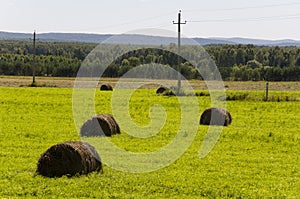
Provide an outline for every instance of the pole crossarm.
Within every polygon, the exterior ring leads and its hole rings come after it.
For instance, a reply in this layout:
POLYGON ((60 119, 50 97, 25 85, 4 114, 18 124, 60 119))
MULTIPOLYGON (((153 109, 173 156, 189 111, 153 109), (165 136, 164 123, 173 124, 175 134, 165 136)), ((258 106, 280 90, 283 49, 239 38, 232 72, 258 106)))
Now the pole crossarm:
POLYGON ((181 26, 180 25, 188 23, 186 22, 188 21, 181 22, 181 10, 179 10, 178 16, 178 20, 177 24, 174 20, 173 23, 174 24, 178 25, 178 32, 181 32, 181 26))

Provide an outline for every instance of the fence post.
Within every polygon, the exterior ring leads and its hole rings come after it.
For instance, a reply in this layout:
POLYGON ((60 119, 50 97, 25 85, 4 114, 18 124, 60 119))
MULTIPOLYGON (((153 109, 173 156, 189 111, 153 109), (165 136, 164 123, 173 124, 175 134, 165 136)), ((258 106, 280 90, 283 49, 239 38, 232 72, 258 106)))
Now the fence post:
POLYGON ((266 85, 266 91, 265 100, 268 101, 269 85, 269 82, 267 80, 266 85))

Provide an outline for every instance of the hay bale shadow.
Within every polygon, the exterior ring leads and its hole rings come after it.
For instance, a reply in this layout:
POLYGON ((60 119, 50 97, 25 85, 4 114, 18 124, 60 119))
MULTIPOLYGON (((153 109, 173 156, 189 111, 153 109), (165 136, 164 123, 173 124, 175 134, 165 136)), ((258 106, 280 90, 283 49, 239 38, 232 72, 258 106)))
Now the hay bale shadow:
POLYGON ((232 117, 230 113, 226 110, 222 108, 208 108, 210 109, 206 109, 202 114, 200 120, 200 124, 203 125, 211 125, 224 126, 228 126, 232 121, 232 117))
POLYGON ((41 175, 47 177, 60 177, 64 175, 71 176, 85 174, 95 171, 102 171, 102 165, 100 157, 94 147, 89 144, 85 142, 77 141, 71 142, 66 142, 55 145, 51 147, 45 152, 41 156, 38 161, 36 173, 37 175, 41 175))
POLYGON ((120 128, 118 124, 111 114, 99 114, 97 115, 96 115, 87 120, 82 126, 80 130, 80 135, 83 136, 87 137, 96 136, 111 136, 116 134, 120 134, 120 128))
POLYGON ((100 87, 100 90, 103 91, 112 91, 113 89, 113 88, 110 84, 104 83, 106 84, 102 84, 100 87))

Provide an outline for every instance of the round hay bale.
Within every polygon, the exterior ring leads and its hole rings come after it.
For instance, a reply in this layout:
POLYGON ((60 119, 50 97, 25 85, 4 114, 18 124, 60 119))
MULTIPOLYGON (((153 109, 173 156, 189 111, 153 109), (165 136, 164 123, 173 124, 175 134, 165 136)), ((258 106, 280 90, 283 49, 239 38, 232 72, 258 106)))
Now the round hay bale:
POLYGON ((205 125, 213 125, 224 126, 228 126, 230 123, 231 125, 232 119, 231 114, 226 110, 222 108, 209 108, 202 113, 200 120, 200 124, 205 125))
POLYGON ((100 86, 100 90, 103 91, 112 91, 113 89, 113 87, 109 84, 105 83, 107 84, 103 84, 100 86))
POLYGON ((118 124, 111 114, 99 114, 97 115, 96 115, 87 120, 82 126, 80 130, 80 135, 83 136, 89 137, 90 136, 111 136, 116 134, 120 134, 120 129, 118 124))
POLYGON ((44 153, 41 156, 38 161, 37 169, 36 173, 48 177, 60 177, 64 175, 73 176, 77 174, 87 174, 94 171, 102 171, 102 165, 100 157, 94 147, 89 144, 85 142, 77 141, 71 142, 66 142, 55 145, 50 148, 44 153))
POLYGON ((161 86, 156 90, 156 94, 162 94, 170 90, 169 88, 162 86, 161 86))

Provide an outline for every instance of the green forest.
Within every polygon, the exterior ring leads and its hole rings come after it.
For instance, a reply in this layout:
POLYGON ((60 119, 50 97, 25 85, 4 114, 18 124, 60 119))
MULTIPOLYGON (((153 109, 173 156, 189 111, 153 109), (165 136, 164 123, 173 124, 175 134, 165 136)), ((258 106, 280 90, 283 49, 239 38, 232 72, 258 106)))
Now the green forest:
MULTIPOLYGON (((261 46, 247 45, 229 45, 211 45, 203 46, 206 51, 215 63, 221 73, 223 80, 240 81, 260 81, 264 80, 271 81, 300 81, 300 48, 296 47, 261 46)), ((97 46, 97 44, 89 43, 55 42, 37 42, 35 52, 31 41, 6 41, 4 40, 0 42, 0 75, 7 75, 28 76, 32 75, 32 66, 34 65, 36 69, 36 75, 41 76, 70 77, 75 77, 82 63, 90 52, 97 46)), ((175 69, 177 68, 177 55, 166 51, 153 48, 143 50, 130 52, 112 62, 103 75, 105 77, 119 77, 131 69, 142 64, 157 63, 167 65, 175 69)), ((199 72, 187 61, 183 59, 181 66, 181 73, 188 79, 201 79, 199 72)), ((199 56, 198 46, 190 46, 182 46, 183 53, 188 52, 190 57, 199 56)), ((102 59, 106 59, 106 53, 98 55, 102 59)), ((170 44, 169 48, 176 48, 176 44, 170 44)))

